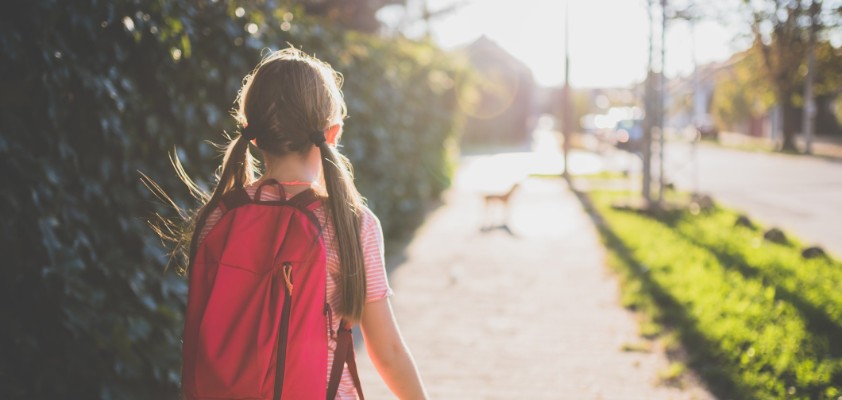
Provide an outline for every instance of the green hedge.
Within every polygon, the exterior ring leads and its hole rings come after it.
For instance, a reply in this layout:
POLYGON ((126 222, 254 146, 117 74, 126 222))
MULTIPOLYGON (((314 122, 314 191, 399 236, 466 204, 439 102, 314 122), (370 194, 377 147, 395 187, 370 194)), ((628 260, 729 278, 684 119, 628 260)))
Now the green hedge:
POLYGON ((345 150, 357 166, 359 185, 389 233, 400 232, 407 218, 420 213, 424 204, 448 185, 452 169, 452 144, 461 119, 453 106, 464 84, 462 67, 431 45, 338 32, 289 10, 271 8, 272 2, 85 0, 68 2, 41 0, 19 3, 14 11, 0 15, 0 83, 0 176, 4 267, 0 276, 3 355, 0 359, 0 398, 173 398, 180 379, 180 335, 186 290, 183 278, 164 270, 168 254, 144 222, 160 205, 140 183, 138 170, 152 177, 183 206, 196 206, 170 167, 166 154, 175 148, 189 173, 207 187, 220 158, 207 140, 221 142, 223 130, 233 130, 233 120, 227 116, 244 75, 256 64, 263 49, 285 47, 287 41, 326 60, 345 75, 350 118, 346 123, 345 150))
POLYGON ((842 279, 842 262, 828 258, 802 259, 798 243, 782 245, 764 241, 762 229, 734 226, 738 214, 721 208, 696 216, 686 212, 667 213, 657 218, 611 208, 611 202, 618 197, 603 191, 591 195, 595 209, 601 218, 600 231, 611 252, 611 263, 618 268, 625 282, 624 302, 628 305, 642 308, 659 323, 676 332, 689 353, 689 362, 707 381, 712 391, 722 398, 751 398, 835 399, 842 394, 842 296, 838 286, 842 279))

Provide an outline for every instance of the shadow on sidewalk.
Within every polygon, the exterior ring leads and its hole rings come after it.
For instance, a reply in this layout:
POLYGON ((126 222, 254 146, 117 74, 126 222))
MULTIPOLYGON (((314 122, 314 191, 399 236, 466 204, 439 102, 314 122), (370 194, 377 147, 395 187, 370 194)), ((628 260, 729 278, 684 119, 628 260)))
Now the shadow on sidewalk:
POLYGON ((716 343, 706 338, 698 328, 698 323, 674 297, 648 274, 647 267, 637 260, 624 242, 603 219, 591 202, 587 194, 578 190, 571 185, 570 190, 574 193, 596 228, 609 251, 613 251, 627 269, 621 273, 626 275, 625 279, 638 282, 642 294, 657 305, 662 314, 657 321, 677 333, 682 346, 688 352, 687 360, 682 360, 700 376, 704 379, 707 387, 716 397, 724 399, 737 398, 750 398, 752 392, 749 387, 740 382, 738 372, 718 357, 723 351, 716 343))

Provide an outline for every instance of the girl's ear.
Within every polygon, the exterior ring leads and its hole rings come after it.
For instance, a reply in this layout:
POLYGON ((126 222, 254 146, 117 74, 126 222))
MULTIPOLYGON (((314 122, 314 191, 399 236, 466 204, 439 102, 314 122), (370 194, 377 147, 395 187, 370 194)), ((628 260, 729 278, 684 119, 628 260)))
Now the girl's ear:
POLYGON ((329 145, 336 146, 341 135, 342 124, 334 124, 329 127, 325 134, 326 141, 329 145))

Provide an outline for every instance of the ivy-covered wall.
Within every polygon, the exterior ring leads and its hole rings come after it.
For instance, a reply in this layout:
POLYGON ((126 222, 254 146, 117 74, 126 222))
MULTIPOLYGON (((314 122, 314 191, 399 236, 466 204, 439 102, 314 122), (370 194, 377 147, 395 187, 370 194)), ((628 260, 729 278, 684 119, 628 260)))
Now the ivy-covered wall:
POLYGON ((228 115, 243 77, 256 65, 264 48, 278 49, 290 43, 331 63, 346 78, 345 93, 350 112, 343 147, 356 166, 359 188, 382 221, 387 234, 397 234, 419 215, 425 202, 437 196, 449 183, 461 117, 455 105, 465 84, 462 65, 432 45, 342 32, 267 1, 232 1, 36 0, 16 3, 14 12, 0 12, 0 198, 3 266, 0 270, 0 347, 0 398, 175 398, 180 380, 180 339, 186 291, 185 281, 171 269, 165 272, 167 253, 145 221, 160 208, 160 204, 141 184, 139 172, 149 175, 185 207, 196 206, 174 172, 166 154, 175 149, 190 175, 208 188, 219 161, 217 150, 205 141, 222 142, 224 129, 231 133, 235 125, 228 115))

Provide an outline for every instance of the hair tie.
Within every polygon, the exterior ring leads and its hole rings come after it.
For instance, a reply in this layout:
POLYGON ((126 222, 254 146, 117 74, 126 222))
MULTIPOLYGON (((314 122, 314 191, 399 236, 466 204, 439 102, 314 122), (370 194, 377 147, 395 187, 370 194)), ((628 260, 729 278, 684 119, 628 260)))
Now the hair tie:
POLYGON ((316 146, 320 146, 326 142, 326 138, 324 132, 322 131, 315 131, 311 133, 310 132, 309 138, 316 146))
POLYGON ((247 126, 243 127, 240 132, 241 134, 245 139, 250 141, 255 139, 256 137, 256 133, 255 128, 253 128, 247 125, 247 126))

